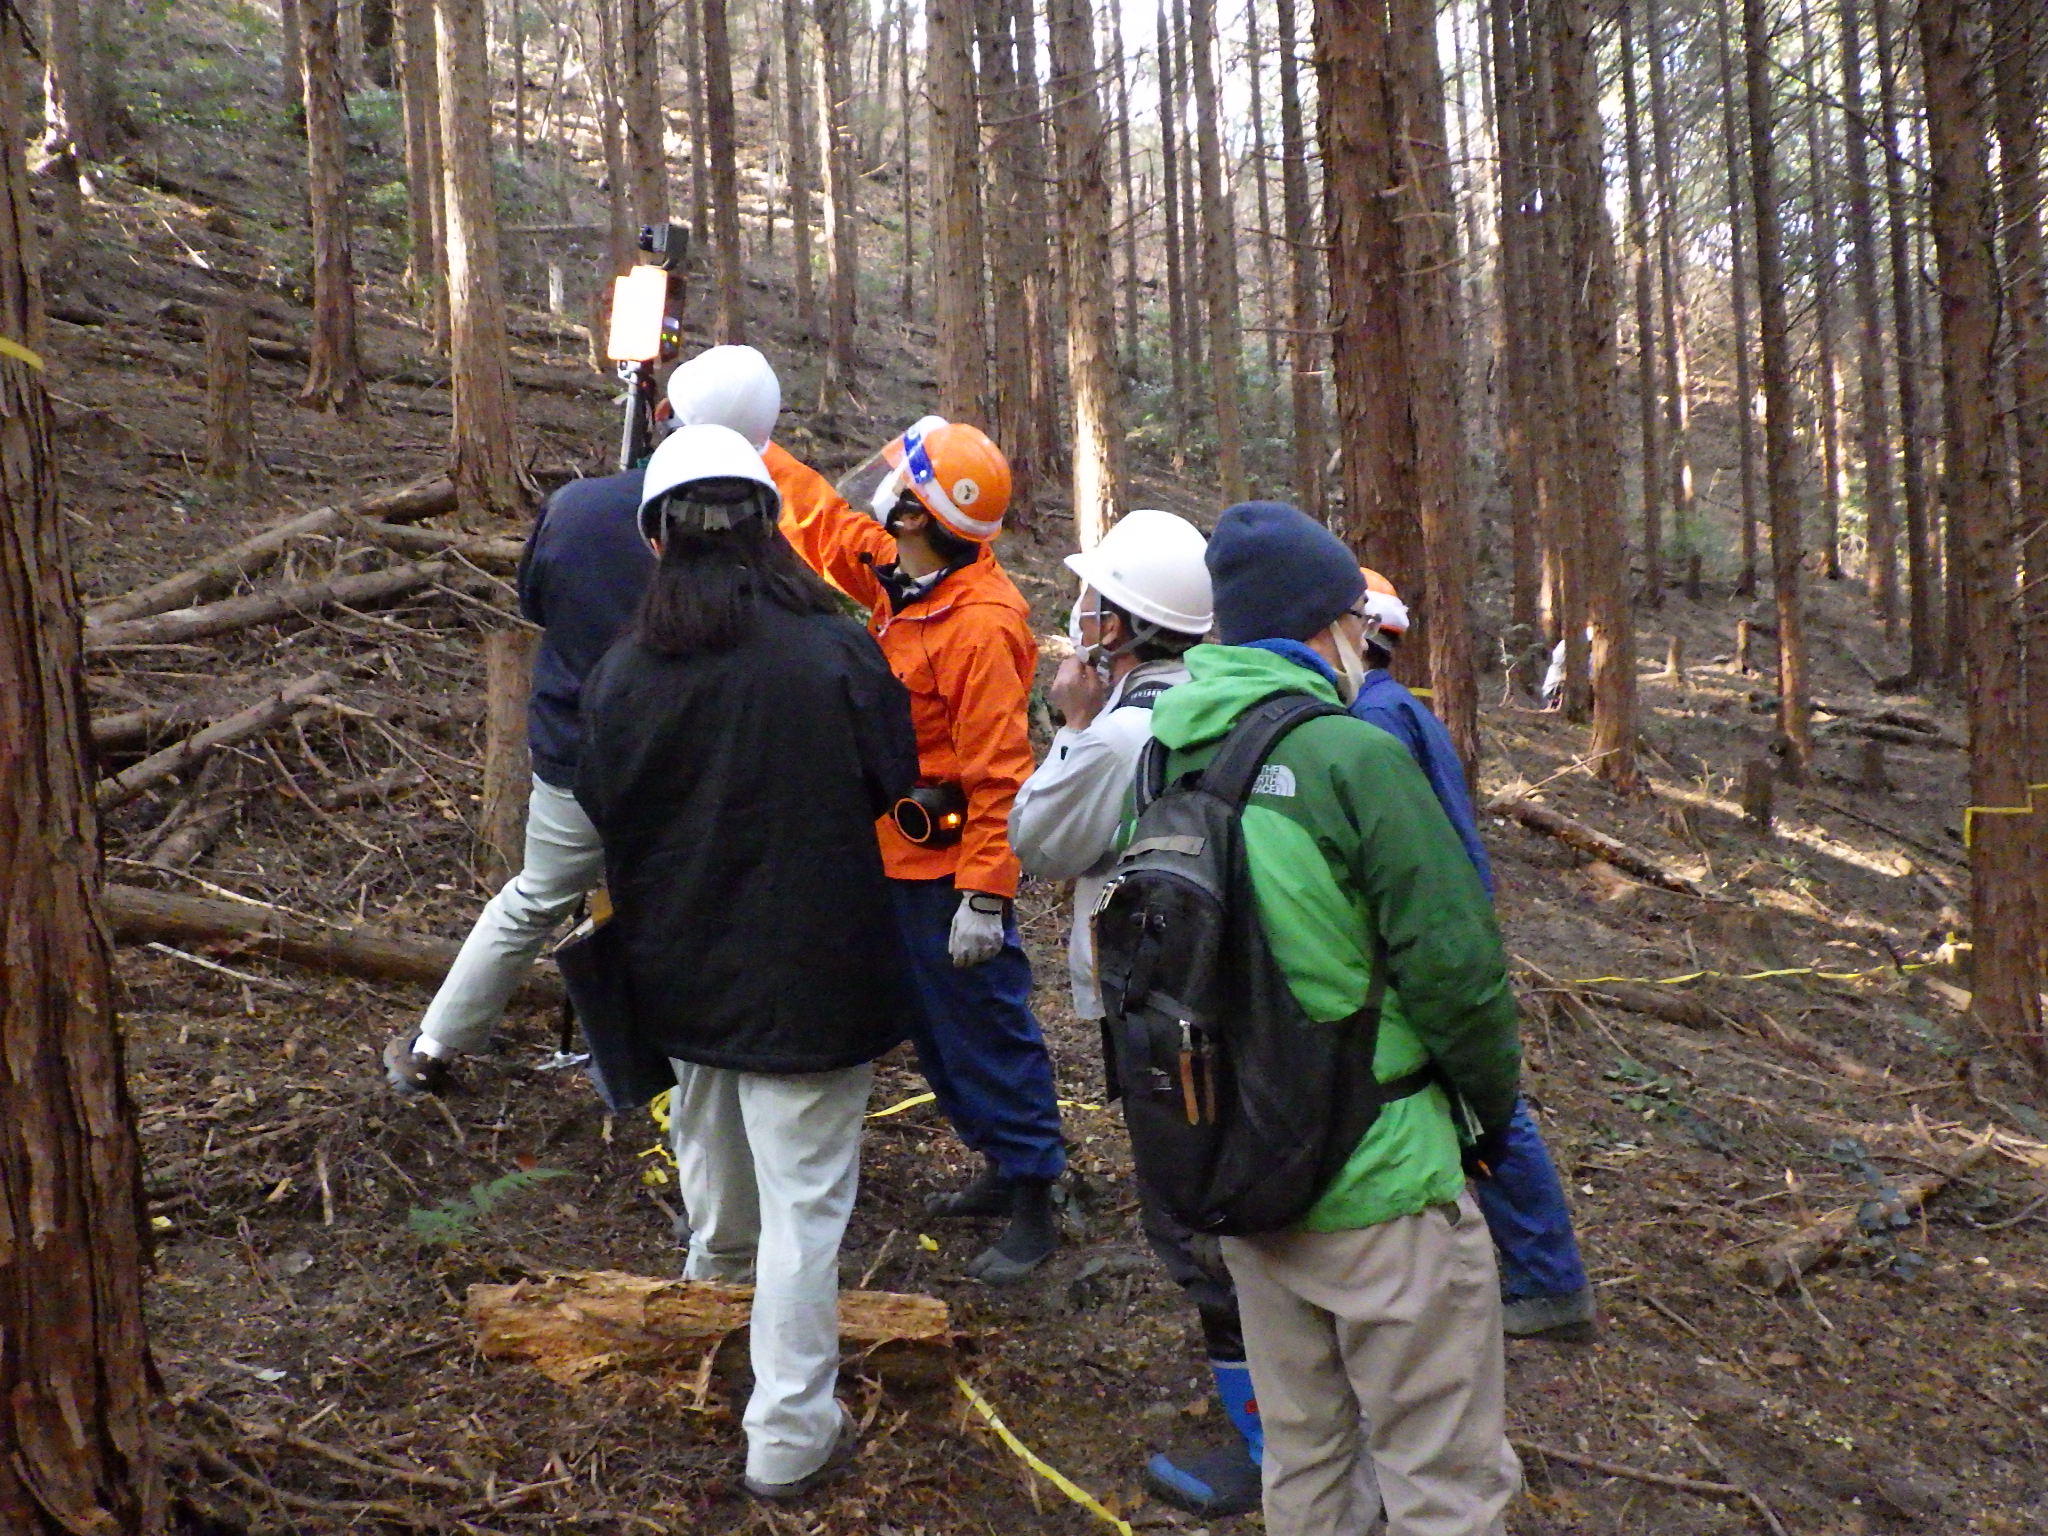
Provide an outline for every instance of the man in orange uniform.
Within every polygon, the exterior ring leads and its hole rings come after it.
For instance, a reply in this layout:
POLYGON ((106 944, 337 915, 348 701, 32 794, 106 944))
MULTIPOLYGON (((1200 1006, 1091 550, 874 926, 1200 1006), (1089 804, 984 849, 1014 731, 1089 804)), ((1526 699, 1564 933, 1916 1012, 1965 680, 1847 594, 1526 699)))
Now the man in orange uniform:
POLYGON ((987 1168, 969 1187, 933 1202, 932 1216, 1007 1216, 1003 1235, 968 1266, 968 1274, 990 1283, 1014 1283, 1036 1268, 1057 1246, 1050 1192, 1065 1163, 1052 1070, 1029 999, 1032 978, 1011 911, 1021 872, 1006 832, 1015 792, 1034 767, 1026 722, 1037 653, 1026 602, 990 548, 1010 499, 1011 471, 1000 450, 975 427, 928 417, 886 446, 846 482, 858 510, 812 470, 772 443, 763 456, 783 500, 782 532, 807 563, 870 613, 869 628, 911 698, 921 774, 915 802, 878 822, 882 853, 921 1005, 912 1038, 939 1104, 987 1168))

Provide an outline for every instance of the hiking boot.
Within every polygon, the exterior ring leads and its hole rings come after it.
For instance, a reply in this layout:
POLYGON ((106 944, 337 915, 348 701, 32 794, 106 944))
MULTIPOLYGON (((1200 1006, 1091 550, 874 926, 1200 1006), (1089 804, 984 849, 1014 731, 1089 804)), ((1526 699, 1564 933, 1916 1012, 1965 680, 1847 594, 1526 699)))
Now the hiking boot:
POLYGON ((1012 1209, 1016 1182, 1000 1172, 991 1159, 977 1178, 962 1189, 933 1198, 926 1207, 926 1215, 931 1219, 991 1218, 1009 1215, 1012 1209))
POLYGON ((851 1465, 858 1442, 858 1426, 844 1404, 839 1404, 840 1427, 832 1449, 819 1467, 802 1477, 786 1483, 766 1483, 749 1476, 743 1476, 742 1484, 746 1491, 756 1498, 773 1502, 786 1502, 800 1499, 818 1487, 843 1474, 851 1465))
POLYGON ((1234 1436, 1230 1442, 1188 1452, 1161 1452, 1150 1457, 1141 1478, 1148 1493, 1169 1506, 1204 1520, 1235 1516, 1259 1509, 1262 1501, 1261 1472, 1242 1439, 1234 1436))
POLYGON ((391 1039, 383 1049, 382 1058, 389 1086, 400 1095, 409 1097, 427 1094, 441 1094, 452 1080, 448 1061, 414 1050, 416 1033, 410 1031, 391 1039))
POLYGON ((1058 1233, 1051 1197, 1052 1179, 1019 1179, 1012 1181, 1009 1225, 997 1241, 969 1264, 965 1271, 968 1277, 992 1285, 1006 1285, 1022 1280, 1058 1248, 1058 1233))
POLYGON ((1598 1333, 1597 1316, 1591 1287, 1584 1287, 1569 1293, 1535 1296, 1506 1300, 1503 1305, 1503 1331, 1509 1337, 1556 1343, 1584 1344, 1592 1342, 1598 1333))

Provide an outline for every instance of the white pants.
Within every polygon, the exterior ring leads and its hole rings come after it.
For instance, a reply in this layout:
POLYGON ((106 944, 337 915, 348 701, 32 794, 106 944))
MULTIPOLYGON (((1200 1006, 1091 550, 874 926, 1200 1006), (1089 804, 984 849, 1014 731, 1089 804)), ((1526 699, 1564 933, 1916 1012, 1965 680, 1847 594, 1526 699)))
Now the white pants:
POLYGON ((1502 1536, 1505 1508, 1520 1484, 1520 1467, 1505 1435, 1503 1350, 1498 1282, 1491 1240, 1476 1203, 1468 1192, 1457 1201, 1361 1230, 1223 1239, 1223 1253, 1236 1284, 1247 1352, 1265 1434, 1263 1519, 1269 1536, 1351 1536, 1368 1528, 1375 1508, 1356 1464, 1369 1458, 1384 1497, 1388 1536, 1502 1536))
POLYGON ((421 1022, 420 1031, 450 1055, 484 1050, 506 1006, 540 952, 552 929, 575 908, 577 901, 603 882, 603 853, 598 834, 571 792, 534 778, 529 798, 523 868, 487 903, 421 1022))
POLYGON ((814 1074, 768 1076, 675 1062, 678 1087, 672 1118, 679 1190, 692 1230, 685 1279, 755 1284, 750 1335, 754 1389, 742 1421, 748 1440, 746 1475, 764 1483, 791 1483, 818 1469, 831 1454, 841 1426, 835 1394, 839 1355, 838 1254, 857 1189, 860 1136, 872 1078, 872 1065, 814 1074))

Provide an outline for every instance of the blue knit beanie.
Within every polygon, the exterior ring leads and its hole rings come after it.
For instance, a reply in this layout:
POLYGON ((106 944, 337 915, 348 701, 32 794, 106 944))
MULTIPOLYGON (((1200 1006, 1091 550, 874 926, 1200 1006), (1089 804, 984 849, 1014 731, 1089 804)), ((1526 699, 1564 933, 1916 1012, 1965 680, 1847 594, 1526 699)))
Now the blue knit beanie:
POLYGON ((1356 557, 1327 528, 1293 506, 1272 502, 1251 502, 1235 505, 1222 514, 1208 543, 1206 562, 1212 578, 1216 622, 1222 643, 1236 645, 1266 639, 1305 641, 1327 627, 1359 600, 1366 587, 1356 557))

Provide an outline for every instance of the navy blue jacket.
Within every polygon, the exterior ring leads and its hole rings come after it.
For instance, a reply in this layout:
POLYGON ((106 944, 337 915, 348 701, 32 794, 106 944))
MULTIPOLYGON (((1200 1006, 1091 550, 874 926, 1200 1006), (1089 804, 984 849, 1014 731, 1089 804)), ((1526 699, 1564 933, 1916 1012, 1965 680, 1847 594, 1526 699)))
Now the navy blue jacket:
POLYGON ((552 786, 570 790, 575 784, 582 742, 581 696, 585 679, 634 619, 655 560, 636 527, 643 474, 637 471, 574 481, 555 491, 545 503, 523 554, 517 583, 522 614, 542 628, 528 712, 529 742, 533 774, 552 786))
POLYGON ((1469 791, 1462 764, 1446 728, 1421 701, 1382 668, 1369 671, 1349 711, 1356 717, 1387 731, 1403 744, 1424 773, 1490 895, 1495 889, 1489 858, 1479 837, 1469 791))

